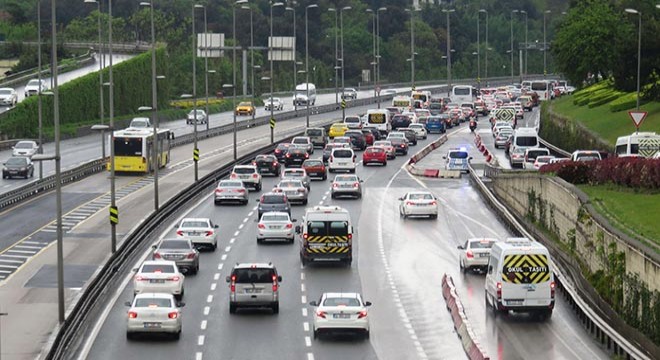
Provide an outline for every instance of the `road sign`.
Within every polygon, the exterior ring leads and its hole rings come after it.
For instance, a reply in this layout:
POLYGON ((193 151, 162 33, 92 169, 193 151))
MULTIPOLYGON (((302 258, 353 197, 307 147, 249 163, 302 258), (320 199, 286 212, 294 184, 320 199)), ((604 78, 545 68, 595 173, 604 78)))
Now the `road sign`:
POLYGON ((273 129, 275 128, 276 122, 275 118, 271 118, 269 124, 270 124, 270 128, 273 129))
POLYGON ((638 128, 639 128, 647 115, 647 111, 637 111, 639 110, 632 111, 632 110, 628 112, 628 113, 633 122, 637 129, 638 128))
POLYGON ((341 108, 344 109, 346 108, 346 101, 342 99, 341 104, 341 108))
POLYGON ((196 147, 193 151, 193 159, 195 162, 199 161, 199 149, 197 148, 196 147))
POLYGON ((118 207, 116 206, 112 206, 109 208, 110 216, 110 221, 112 225, 117 225, 118 223, 118 207))
POLYGON ((515 120, 515 109, 505 108, 501 109, 496 109, 494 115, 495 118, 499 121, 511 122, 512 124, 515 120))

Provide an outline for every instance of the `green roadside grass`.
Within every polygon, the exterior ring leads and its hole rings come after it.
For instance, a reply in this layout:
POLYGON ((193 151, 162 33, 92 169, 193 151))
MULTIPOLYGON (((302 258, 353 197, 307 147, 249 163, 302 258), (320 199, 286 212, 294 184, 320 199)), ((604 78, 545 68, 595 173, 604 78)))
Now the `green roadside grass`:
MULTIPOLYGON (((614 147, 617 137, 632 134, 635 130, 634 124, 626 111, 610 112, 608 104, 603 105, 591 108, 587 106, 578 106, 573 104, 573 95, 564 96, 552 102, 552 108, 554 112, 574 121, 580 122, 593 133, 605 140, 614 147)), ((640 131, 648 131, 660 133, 660 102, 650 102, 639 107, 643 111, 647 111, 648 115, 640 127, 640 131)))
POLYGON ((658 226, 658 214, 660 214, 660 193, 651 194, 647 193, 638 193, 631 190, 612 186, 600 185, 596 186, 584 185, 577 186, 588 195, 593 205, 598 212, 605 217, 615 226, 630 236, 644 242, 660 245, 660 226, 658 226))

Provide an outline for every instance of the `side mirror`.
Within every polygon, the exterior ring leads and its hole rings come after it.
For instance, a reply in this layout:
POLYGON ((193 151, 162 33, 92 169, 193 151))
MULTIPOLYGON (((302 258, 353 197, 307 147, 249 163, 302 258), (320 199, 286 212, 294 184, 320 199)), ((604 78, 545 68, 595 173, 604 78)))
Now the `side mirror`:
POLYGON ((297 219, 291 219, 291 222, 295 223, 296 221, 297 223, 297 219))
POLYGON ((301 228, 298 224, 295 228, 295 232, 298 234, 302 233, 301 232, 301 228))
POLYGON ((399 201, 403 201, 405 199, 403 197, 399 197, 398 199, 399 201))
POLYGON ((372 303, 368 301, 363 304, 367 307, 371 306, 372 304, 372 303))
POLYGON ((137 268, 132 269, 133 272, 136 272, 140 269, 137 268))
POLYGON ((315 301, 311 301, 310 300, 309 305, 317 307, 315 306, 318 306, 318 303, 315 301))
POLYGON ((255 199, 256 202, 260 202, 260 199, 255 199))
POLYGON ((464 249, 463 245, 458 245, 457 248, 462 250, 463 249, 464 249))
POLYGON ((282 276, 280 275, 279 274, 277 278, 278 282, 281 282, 282 280, 282 276))
POLYGON ((127 301, 123 304, 126 306, 129 307, 133 306, 132 305, 131 301, 127 301))
POLYGON ((472 160, 473 158, 474 157, 469 157, 468 160, 472 160))
POLYGON ((177 307, 183 307, 187 304, 185 302, 177 302, 177 307))
POLYGON ((226 282, 228 282, 228 284, 231 280, 230 276, 226 276, 226 282))
POLYGON ((360 178, 359 182, 362 183, 365 181, 361 179, 360 178))
POLYGON ((445 156, 441 157, 444 159, 447 159, 447 157, 445 156))
POLYGON ((156 249, 157 247, 157 245, 155 244, 151 246, 152 249, 156 249))
POLYGON ((216 224, 212 227, 216 228, 219 228, 219 225, 216 224))

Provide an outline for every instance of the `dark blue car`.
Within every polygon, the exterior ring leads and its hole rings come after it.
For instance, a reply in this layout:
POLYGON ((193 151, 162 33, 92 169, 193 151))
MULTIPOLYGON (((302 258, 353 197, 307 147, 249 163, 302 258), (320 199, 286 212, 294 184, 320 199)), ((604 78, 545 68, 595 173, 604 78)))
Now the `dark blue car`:
POLYGON ((429 116, 431 117, 427 118, 426 125, 426 129, 428 133, 446 133, 446 122, 445 117, 441 116, 429 116))

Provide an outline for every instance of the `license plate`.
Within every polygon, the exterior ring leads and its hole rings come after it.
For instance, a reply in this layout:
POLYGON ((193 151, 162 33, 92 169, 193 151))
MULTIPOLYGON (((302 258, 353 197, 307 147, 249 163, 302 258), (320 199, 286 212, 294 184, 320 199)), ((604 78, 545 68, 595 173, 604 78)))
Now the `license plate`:
POLYGON ((264 167, 260 168, 260 171, 269 171, 271 170, 267 167, 264 167))
POLYGON ((155 322, 146 322, 144 323, 143 324, 144 328, 159 328, 161 327, 161 323, 155 322))
POLYGON ((150 283, 160 284, 165 283, 165 280, 163 279, 153 279, 149 281, 151 282, 150 283))
POLYGON ((507 300, 507 305, 514 306, 519 306, 523 304, 523 300, 507 300))
POLYGON ((338 319, 350 319, 350 314, 333 314, 333 318, 338 319))
POLYGON ((343 166, 347 165, 347 163, 343 162, 339 162, 338 165, 343 166))
POLYGON ((188 235, 191 236, 197 236, 201 234, 198 232, 188 232, 188 235))
POLYGON ((483 258, 485 257, 489 257, 489 254, 487 253, 481 253, 479 256, 483 258))
POLYGON ((280 229, 283 227, 279 225, 273 225, 268 228, 273 229, 280 229))
POLYGON ((251 294, 254 293, 261 293, 261 289, 247 288, 245 289, 245 293, 251 294))

